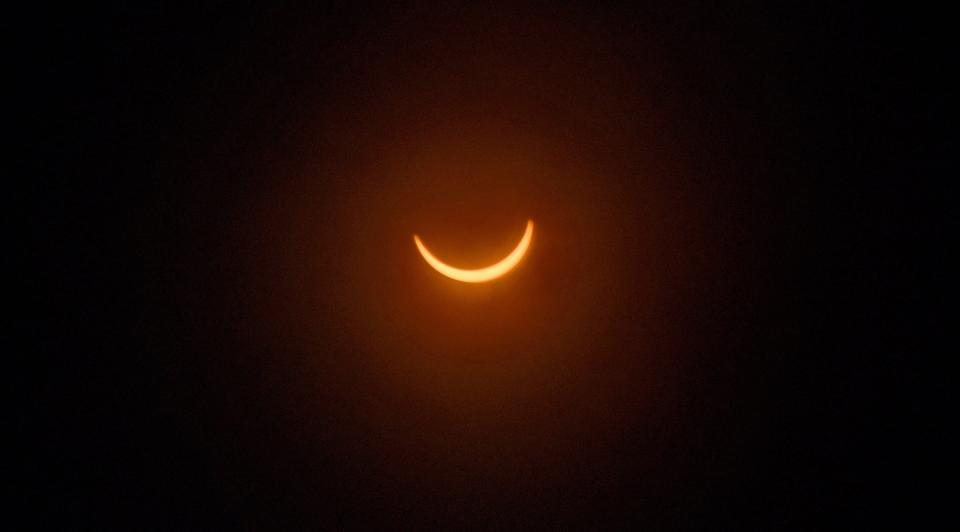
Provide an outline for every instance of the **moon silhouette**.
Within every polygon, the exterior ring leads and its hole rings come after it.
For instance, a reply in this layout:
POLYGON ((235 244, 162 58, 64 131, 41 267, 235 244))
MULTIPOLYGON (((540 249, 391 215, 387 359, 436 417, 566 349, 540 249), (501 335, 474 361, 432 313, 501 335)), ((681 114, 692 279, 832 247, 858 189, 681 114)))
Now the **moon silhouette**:
POLYGON ((462 269, 451 266, 439 260, 429 251, 416 234, 413 235, 414 241, 420 253, 428 264, 437 271, 445 276, 458 281, 470 283, 480 283, 490 281, 500 277, 513 269, 521 260, 529 247, 533 232, 533 220, 528 220, 524 234, 517 246, 504 258, 495 264, 480 269, 462 269))

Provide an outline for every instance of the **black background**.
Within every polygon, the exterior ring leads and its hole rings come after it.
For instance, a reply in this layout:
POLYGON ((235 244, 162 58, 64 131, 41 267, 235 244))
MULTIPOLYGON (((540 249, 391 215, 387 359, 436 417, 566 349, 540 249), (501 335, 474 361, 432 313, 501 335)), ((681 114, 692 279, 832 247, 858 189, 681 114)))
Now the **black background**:
POLYGON ((930 89, 938 31, 918 31, 935 14, 873 13, 865 4, 669 3, 665 6, 467 6, 444 2, 402 8, 342 3, 299 9, 222 3, 180 8, 148 4, 41 13, 29 21, 23 49, 34 88, 24 109, 40 135, 29 149, 28 242, 30 313, 20 322, 42 373, 21 383, 31 397, 14 417, 15 430, 31 443, 23 468, 33 525, 99 529, 480 528, 610 527, 634 522, 651 529, 815 528, 921 520, 938 501, 919 474, 937 465, 924 443, 933 437, 931 407, 946 388, 921 381, 916 366, 937 343, 939 288, 929 284, 927 239, 945 237, 946 195, 931 195, 930 176, 946 176, 945 145, 928 135, 947 99, 930 89), (500 284, 472 292, 438 279, 414 256, 409 234, 419 231, 440 249, 477 241, 459 260, 480 262, 501 251, 529 215, 539 224, 530 258, 500 284))

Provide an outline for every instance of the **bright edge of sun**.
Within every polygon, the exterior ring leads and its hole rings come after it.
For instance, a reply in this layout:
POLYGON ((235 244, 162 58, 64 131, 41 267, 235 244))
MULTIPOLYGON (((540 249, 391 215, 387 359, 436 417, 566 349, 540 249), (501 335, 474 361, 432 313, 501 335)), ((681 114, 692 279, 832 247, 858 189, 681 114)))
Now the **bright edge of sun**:
POLYGON ((412 236, 420 253, 428 264, 437 271, 445 276, 458 281, 470 283, 480 283, 490 281, 502 276, 514 268, 521 260, 529 247, 533 232, 533 220, 528 220, 525 232, 517 246, 504 258, 495 264, 479 269, 462 269, 451 266, 439 260, 429 251, 416 234, 412 236))

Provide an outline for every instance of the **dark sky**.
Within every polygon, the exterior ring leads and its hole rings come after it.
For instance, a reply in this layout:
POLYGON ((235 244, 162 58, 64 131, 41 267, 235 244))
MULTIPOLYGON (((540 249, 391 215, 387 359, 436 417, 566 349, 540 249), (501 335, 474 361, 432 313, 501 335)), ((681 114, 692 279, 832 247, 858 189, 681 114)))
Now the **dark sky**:
POLYGON ((925 274, 926 238, 946 232, 946 195, 932 195, 927 176, 947 175, 946 144, 928 135, 947 99, 930 90, 923 49, 937 45, 938 32, 910 33, 925 14, 874 13, 865 5, 684 2, 634 6, 473 5, 446 2, 407 7, 342 4, 293 9, 218 2, 186 9, 145 4, 41 13, 25 48, 38 103, 23 106, 41 132, 28 157, 29 317, 19 322, 42 372, 17 384, 31 397, 13 418, 16 432, 31 441, 24 493, 41 507, 29 517, 38 528, 103 529, 541 528, 742 529, 819 528, 914 519, 939 499, 924 496, 913 474, 936 463, 918 444, 933 424, 929 408, 947 389, 939 380, 921 388, 913 362, 932 350, 944 322, 932 305, 942 299, 925 274), (479 265, 510 250, 528 217, 538 224, 529 255, 516 271, 490 285, 466 286, 438 276, 415 254, 413 232, 453 263, 479 265))

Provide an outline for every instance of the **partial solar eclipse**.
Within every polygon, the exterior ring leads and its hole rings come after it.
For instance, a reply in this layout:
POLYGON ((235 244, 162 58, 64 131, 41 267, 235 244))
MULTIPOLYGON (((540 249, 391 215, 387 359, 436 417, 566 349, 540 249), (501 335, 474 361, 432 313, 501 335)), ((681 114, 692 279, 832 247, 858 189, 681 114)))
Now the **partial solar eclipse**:
POLYGON ((525 254, 531 242, 533 230, 533 220, 528 220, 524 234, 517 246, 505 258, 494 264, 480 269, 462 269, 451 266, 437 259, 426 247, 417 235, 413 235, 414 241, 420 253, 426 262, 437 271, 445 276, 458 281, 470 283, 480 283, 497 279, 513 269, 521 260, 525 254))

